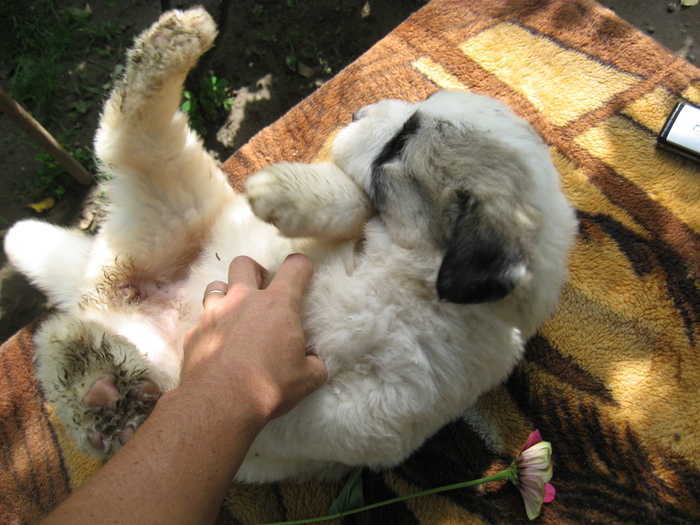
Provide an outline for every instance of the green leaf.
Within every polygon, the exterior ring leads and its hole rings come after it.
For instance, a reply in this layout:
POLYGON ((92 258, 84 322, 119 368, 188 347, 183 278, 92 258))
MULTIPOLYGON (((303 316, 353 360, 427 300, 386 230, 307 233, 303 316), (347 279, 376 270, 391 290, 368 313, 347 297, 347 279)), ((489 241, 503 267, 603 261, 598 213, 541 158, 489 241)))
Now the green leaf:
POLYGON ((311 60, 315 58, 316 57, 316 53, 313 48, 305 47, 299 52, 300 57, 304 59, 311 60))
POLYGON ((297 57, 294 55, 287 55, 286 58, 286 64, 288 68, 294 71, 298 70, 297 69, 297 57))
POLYGON ((364 506, 364 501, 362 479, 362 468, 356 468, 349 476, 338 497, 332 503, 328 511, 329 515, 333 515, 353 510, 364 506))
POLYGON ((694 6, 698 4, 698 0, 681 0, 681 5, 687 7, 694 6))
POLYGON ((295 30, 290 33, 288 39, 288 44, 293 48, 296 46, 299 40, 299 32, 295 30))
POLYGON ((192 109, 192 102, 191 100, 187 100, 182 103, 180 110, 185 113, 190 113, 192 109))

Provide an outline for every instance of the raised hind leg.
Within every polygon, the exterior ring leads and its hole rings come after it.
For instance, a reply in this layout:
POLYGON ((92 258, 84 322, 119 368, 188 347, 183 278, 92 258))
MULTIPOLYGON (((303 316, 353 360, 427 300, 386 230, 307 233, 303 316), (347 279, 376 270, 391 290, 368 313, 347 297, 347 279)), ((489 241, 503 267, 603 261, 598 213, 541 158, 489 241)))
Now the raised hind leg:
POLYGON ((128 258, 139 279, 167 281, 181 277, 198 254, 206 240, 212 223, 232 197, 232 192, 213 158, 205 151, 199 138, 189 128, 186 116, 178 110, 186 76, 202 54, 211 47, 216 35, 216 27, 210 16, 201 7, 183 12, 174 10, 164 14, 154 25, 139 36, 129 53, 124 76, 116 85, 106 105, 96 139, 96 151, 105 171, 111 179, 105 184, 110 202, 110 212, 103 228, 103 236, 111 252, 128 258))

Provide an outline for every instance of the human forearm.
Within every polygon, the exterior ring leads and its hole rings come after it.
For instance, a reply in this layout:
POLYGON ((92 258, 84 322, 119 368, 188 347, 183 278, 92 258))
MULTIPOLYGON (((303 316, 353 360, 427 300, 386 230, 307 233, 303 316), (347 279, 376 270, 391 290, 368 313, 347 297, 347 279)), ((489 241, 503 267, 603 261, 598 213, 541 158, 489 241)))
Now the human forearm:
POLYGON ((164 395, 149 418, 129 442, 84 486, 45 520, 45 524, 114 523, 167 523, 176 524, 213 522, 234 476, 254 438, 264 425, 264 420, 243 404, 223 409, 217 400, 182 388, 164 395))
POLYGON ((327 377, 326 367, 315 355, 307 355, 299 314, 302 297, 313 271, 310 261, 302 256, 290 256, 266 289, 262 289, 264 269, 250 259, 241 256, 230 263, 228 283, 216 281, 207 286, 205 310, 198 324, 185 337, 180 386, 162 397, 149 417, 122 449, 91 479, 46 519, 45 524, 115 523, 143 524, 201 524, 213 522, 229 487, 251 444, 267 422, 288 412, 307 395, 322 385, 327 377))

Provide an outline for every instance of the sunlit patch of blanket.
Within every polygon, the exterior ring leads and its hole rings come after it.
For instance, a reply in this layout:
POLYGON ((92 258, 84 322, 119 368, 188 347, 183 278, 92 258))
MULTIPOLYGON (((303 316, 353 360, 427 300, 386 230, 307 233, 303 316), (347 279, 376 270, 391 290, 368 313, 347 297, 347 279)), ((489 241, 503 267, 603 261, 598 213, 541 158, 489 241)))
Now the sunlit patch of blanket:
MULTIPOLYGON (((502 386, 484 396, 465 418, 447 426, 400 466, 384 472, 363 472, 366 503, 487 475, 507 466, 534 427, 553 445, 556 500, 543 509, 541 523, 700 523, 700 290, 700 165, 655 148, 655 137, 676 101, 700 104, 700 71, 593 2, 586 0, 434 0, 230 158, 223 167, 239 190, 244 177, 272 162, 284 160, 312 161, 325 155, 332 135, 360 106, 388 97, 418 101, 440 88, 468 90, 499 97, 532 123, 550 146, 567 195, 577 210, 580 227, 560 310, 529 343, 525 359, 502 386)), ((5 344, 0 351, 0 523, 31 523, 84 481, 101 465, 77 452, 39 393, 33 376, 31 330, 28 326, 5 344)), ((520 497, 514 486, 505 482, 416 499, 344 518, 344 523, 400 524, 519 523, 527 521, 520 497)), ((256 486, 234 485, 219 518, 220 522, 250 524, 323 516, 343 482, 293 482, 256 486)))

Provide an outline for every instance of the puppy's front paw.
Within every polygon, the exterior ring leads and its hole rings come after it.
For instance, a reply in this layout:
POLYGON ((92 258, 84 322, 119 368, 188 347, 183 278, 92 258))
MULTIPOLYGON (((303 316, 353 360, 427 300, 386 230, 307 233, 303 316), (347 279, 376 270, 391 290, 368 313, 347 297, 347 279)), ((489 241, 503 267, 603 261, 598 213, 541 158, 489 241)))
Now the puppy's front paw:
POLYGON ((245 186, 247 198, 252 210, 258 218, 275 226, 285 235, 289 237, 299 237, 308 236, 312 234, 307 227, 305 214, 302 208, 306 204, 304 196, 293 184, 294 180, 293 173, 289 168, 290 164, 276 164, 266 168, 247 179, 245 186))
POLYGON ((322 240, 347 240, 361 236, 364 223, 372 215, 372 208, 366 195, 343 171, 331 162, 314 164, 281 163, 270 166, 250 177, 246 183, 247 198, 253 211, 257 217, 276 226, 287 237, 315 237, 322 240))

